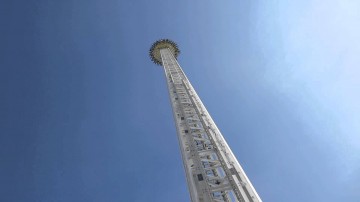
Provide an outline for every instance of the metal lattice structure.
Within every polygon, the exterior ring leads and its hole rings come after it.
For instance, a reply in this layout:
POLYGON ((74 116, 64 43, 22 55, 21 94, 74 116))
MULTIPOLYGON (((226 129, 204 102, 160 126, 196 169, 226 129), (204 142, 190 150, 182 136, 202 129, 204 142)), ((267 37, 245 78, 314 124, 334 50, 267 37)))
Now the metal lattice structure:
POLYGON ((193 202, 261 202, 261 200, 233 153, 192 86, 177 61, 176 58, 180 52, 176 44, 168 39, 163 39, 154 43, 150 50, 150 56, 153 62, 164 67, 170 98, 174 116, 181 153, 191 200, 193 202))

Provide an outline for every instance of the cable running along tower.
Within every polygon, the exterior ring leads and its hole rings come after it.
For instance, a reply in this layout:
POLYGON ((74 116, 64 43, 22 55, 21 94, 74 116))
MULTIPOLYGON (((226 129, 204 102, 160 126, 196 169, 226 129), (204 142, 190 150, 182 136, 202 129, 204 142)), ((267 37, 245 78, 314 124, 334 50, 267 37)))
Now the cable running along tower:
POLYGON ((150 57, 153 62, 164 67, 170 98, 174 116, 181 153, 191 200, 193 202, 261 202, 260 198, 217 127, 186 76, 176 59, 180 52, 177 45, 173 42, 167 39, 162 39, 154 43, 150 50, 150 57))

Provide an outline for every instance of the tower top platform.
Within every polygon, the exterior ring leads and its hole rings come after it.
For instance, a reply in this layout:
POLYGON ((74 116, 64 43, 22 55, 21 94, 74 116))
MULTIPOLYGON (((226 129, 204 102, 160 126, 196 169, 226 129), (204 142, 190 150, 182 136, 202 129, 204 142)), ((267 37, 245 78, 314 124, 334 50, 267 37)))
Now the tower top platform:
POLYGON ((162 62, 160 53, 160 49, 167 48, 169 48, 176 59, 179 54, 180 54, 180 51, 176 43, 168 39, 161 39, 152 44, 149 53, 151 59, 155 64, 162 65, 162 62))

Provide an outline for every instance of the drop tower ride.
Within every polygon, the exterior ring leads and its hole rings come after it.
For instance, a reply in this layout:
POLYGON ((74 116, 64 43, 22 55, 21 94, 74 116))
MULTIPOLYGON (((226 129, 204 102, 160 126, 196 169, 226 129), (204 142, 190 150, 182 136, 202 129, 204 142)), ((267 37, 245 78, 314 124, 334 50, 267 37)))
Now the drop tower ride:
POLYGON ((155 42, 150 49, 150 58, 156 64, 163 66, 165 73, 174 118, 184 167, 191 200, 193 202, 262 202, 259 196, 219 130, 186 76, 176 59, 180 52, 179 47, 172 41, 167 39, 163 39, 155 42))

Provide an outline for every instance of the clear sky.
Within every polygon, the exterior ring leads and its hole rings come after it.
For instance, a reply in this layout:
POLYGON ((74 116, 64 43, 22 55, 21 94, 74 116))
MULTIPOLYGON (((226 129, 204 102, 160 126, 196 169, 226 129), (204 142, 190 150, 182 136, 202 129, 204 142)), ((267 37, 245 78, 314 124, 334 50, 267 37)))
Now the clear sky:
POLYGON ((360 202, 360 2, 355 0, 235 1, 206 0, 155 0, 149 1, 101 0, 2 0, 0 5, 0 201, 9 202, 170 202, 189 201, 172 115, 162 68, 151 63, 147 53, 154 40, 168 38, 177 42, 182 52, 177 58, 263 200, 267 202, 360 202))

